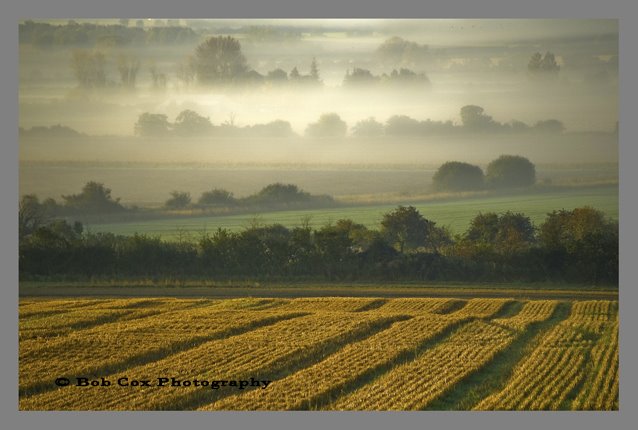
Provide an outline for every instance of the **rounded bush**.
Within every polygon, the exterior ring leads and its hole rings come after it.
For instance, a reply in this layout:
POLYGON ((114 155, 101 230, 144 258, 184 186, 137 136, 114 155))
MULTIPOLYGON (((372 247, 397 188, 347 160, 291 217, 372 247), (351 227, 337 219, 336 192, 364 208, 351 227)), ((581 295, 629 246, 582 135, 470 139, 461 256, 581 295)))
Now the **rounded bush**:
POLYGON ((489 186, 493 188, 506 188, 527 187, 532 185, 536 182, 535 166, 525 157, 509 155, 502 155, 497 159, 489 163, 486 172, 486 181, 489 186))
POLYGON ((478 190, 483 188, 484 182, 484 175, 482 169, 477 166, 462 162, 453 161, 442 164, 433 177, 433 186, 436 191, 459 191, 478 190))

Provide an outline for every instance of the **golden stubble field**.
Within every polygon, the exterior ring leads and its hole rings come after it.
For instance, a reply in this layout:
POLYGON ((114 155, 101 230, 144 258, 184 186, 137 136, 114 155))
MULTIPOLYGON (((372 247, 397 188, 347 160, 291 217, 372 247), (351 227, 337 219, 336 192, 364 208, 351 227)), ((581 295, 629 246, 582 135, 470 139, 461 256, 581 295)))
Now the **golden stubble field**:
POLYGON ((164 298, 50 299, 22 298, 19 307, 19 404, 21 410, 618 410, 618 302, 609 300, 531 300, 500 298, 334 298, 266 298, 204 299, 164 298))

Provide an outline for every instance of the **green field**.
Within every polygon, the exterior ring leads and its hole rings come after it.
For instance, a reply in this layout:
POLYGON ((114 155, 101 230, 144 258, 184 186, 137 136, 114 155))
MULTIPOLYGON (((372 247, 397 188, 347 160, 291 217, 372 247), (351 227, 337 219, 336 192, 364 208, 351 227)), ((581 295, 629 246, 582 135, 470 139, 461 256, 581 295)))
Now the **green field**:
MULTIPOLYGON (((601 210, 614 219, 618 219, 618 186, 602 186, 597 187, 538 192, 520 195, 482 197, 422 203, 403 202, 404 205, 414 205, 426 219, 434 221, 439 225, 449 227, 453 233, 461 233, 466 230, 472 218, 480 212, 494 212, 501 213, 507 211, 521 212, 529 216, 535 225, 542 223, 547 213, 554 210, 565 209, 570 210, 577 207, 588 206, 601 210)), ((269 224, 280 223, 287 227, 293 227, 301 225, 303 219, 309 218, 311 227, 317 228, 340 219, 349 218, 370 228, 378 228, 383 215, 395 208, 395 203, 385 205, 360 206, 324 209, 267 212, 263 213, 222 216, 194 217, 102 224, 87 224, 87 229, 92 232, 110 232, 121 235, 131 235, 138 233, 157 235, 169 240, 184 236, 197 239, 201 234, 223 228, 233 231, 239 231, 249 226, 256 218, 260 224, 269 224)))

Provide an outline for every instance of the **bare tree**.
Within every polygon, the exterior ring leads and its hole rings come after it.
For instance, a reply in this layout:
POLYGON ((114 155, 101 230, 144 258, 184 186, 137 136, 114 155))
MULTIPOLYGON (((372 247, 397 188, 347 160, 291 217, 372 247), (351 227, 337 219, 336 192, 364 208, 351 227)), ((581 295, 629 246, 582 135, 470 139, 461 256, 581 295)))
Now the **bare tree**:
POLYGON ((134 57, 127 55, 121 54, 118 58, 118 70, 120 74, 121 82, 124 87, 131 89, 135 88, 136 79, 140 66, 140 62, 139 58, 134 57))

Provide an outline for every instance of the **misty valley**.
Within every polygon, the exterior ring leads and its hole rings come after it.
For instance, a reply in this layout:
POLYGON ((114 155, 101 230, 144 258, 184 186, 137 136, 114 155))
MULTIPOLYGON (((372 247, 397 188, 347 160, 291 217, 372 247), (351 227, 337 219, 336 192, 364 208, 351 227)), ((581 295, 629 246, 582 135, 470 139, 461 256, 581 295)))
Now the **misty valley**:
MULTIPOLYGON (((320 279, 395 278, 397 264, 419 279, 572 280, 581 279, 565 273, 575 255, 566 237, 557 236, 558 245, 543 236, 554 222, 567 228, 578 221, 586 231, 568 240, 613 241, 618 215, 618 54, 617 23, 609 20, 569 21, 489 20, 118 20, 21 21, 20 25, 20 221, 21 271, 22 276, 99 275, 78 262, 61 267, 45 258, 49 251, 91 254, 92 245, 101 249, 101 276, 153 274, 158 262, 147 262, 131 273, 119 260, 122 250, 140 240, 150 249, 189 245, 176 269, 170 276, 202 276, 223 257, 203 257, 209 248, 232 253, 248 246, 262 269, 245 266, 237 256, 215 277, 307 277, 320 279), (557 246, 563 251, 562 269, 550 269, 557 246), (480 256, 480 249, 489 249, 490 257, 480 256), (517 256, 502 261, 503 252, 517 256)), ((604 260, 605 268, 589 274, 595 283, 614 281, 613 261, 604 260)))

